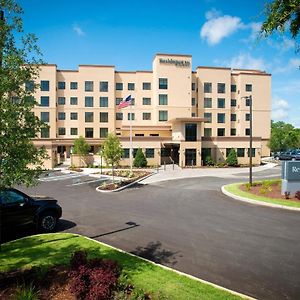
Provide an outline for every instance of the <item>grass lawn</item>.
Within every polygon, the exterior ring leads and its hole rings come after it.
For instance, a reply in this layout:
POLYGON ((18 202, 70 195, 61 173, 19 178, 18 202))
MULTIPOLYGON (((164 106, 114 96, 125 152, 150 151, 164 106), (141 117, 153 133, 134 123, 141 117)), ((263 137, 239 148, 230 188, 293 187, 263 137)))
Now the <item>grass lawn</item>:
POLYGON ((31 236, 3 244, 0 253, 0 272, 13 270, 30 268, 34 266, 44 266, 44 267, 61 264, 68 264, 72 253, 77 250, 81 250, 85 249, 88 253, 90 259, 99 256, 117 261, 128 275, 134 286, 156 295, 160 293, 168 299, 241 299, 240 297, 219 289, 157 266, 144 260, 116 250, 107 246, 74 234, 60 233, 55 234, 50 234, 31 236))
POLYGON ((225 186, 225 190, 235 195, 247 198, 249 198, 252 200, 260 201, 275 204, 277 204, 290 207, 295 207, 300 208, 300 203, 299 201, 295 201, 277 198, 267 198, 269 197, 255 195, 249 192, 245 191, 242 191, 239 187, 244 183, 233 183, 235 184, 230 184, 225 186))

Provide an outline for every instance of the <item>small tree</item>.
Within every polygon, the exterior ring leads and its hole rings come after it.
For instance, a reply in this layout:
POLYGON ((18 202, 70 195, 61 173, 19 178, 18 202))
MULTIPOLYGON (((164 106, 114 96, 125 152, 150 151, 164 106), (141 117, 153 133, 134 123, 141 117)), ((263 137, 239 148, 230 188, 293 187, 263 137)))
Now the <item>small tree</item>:
POLYGON ((113 179, 114 181, 114 168, 119 162, 120 161, 123 154, 123 149, 122 149, 120 141, 118 137, 112 133, 109 133, 107 137, 103 144, 103 156, 105 159, 106 163, 112 167, 113 179))
POLYGON ((237 166, 238 164, 237 154, 235 149, 232 148, 229 153, 228 157, 226 158, 226 162, 228 166, 237 166))
POLYGON ((80 136, 79 138, 74 141, 74 146, 73 153, 78 155, 83 156, 88 154, 90 149, 90 146, 86 141, 84 137, 80 136))
POLYGON ((133 167, 146 167, 147 165, 147 160, 144 154, 140 148, 138 148, 136 155, 134 159, 133 165, 135 166, 133 167))

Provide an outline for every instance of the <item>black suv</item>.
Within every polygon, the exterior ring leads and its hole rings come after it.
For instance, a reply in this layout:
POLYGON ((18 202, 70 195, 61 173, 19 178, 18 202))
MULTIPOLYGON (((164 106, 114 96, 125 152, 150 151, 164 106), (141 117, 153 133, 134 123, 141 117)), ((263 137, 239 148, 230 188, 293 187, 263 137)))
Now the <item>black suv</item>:
POLYGON ((36 197, 29 196, 13 188, 9 188, 4 190, 5 191, 0 192, 0 204, 2 224, 3 228, 9 229, 16 226, 33 224, 36 225, 39 230, 43 232, 50 232, 54 230, 56 226, 58 220, 62 215, 62 208, 57 204, 57 200, 48 197, 34 196, 36 197))

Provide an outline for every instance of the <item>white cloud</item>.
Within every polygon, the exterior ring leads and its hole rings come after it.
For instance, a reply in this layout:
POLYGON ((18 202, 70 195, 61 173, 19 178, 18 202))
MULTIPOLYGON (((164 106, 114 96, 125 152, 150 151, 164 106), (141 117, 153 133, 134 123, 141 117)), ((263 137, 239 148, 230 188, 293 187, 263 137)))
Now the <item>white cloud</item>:
POLYGON ((273 99, 272 112, 272 119, 276 121, 283 120, 285 120, 288 116, 289 115, 288 112, 290 107, 288 101, 284 99, 277 98, 275 97, 274 101, 273 99))
POLYGON ((262 23, 260 22, 253 22, 247 25, 247 27, 251 29, 251 33, 249 39, 251 41, 255 41, 258 37, 259 33, 261 29, 262 23))
POLYGON ((278 50, 282 53, 290 50, 295 48, 296 44, 294 40, 290 39, 285 36, 278 36, 276 40, 274 39, 268 38, 267 40, 267 44, 272 47, 278 50))
POLYGON ((272 73, 276 74, 281 73, 286 73, 291 71, 295 71, 299 70, 300 66, 300 59, 296 58, 292 58, 286 63, 284 64, 286 65, 277 66, 273 68, 272 73))
MULTIPOLYGON (((265 62, 262 58, 256 58, 252 57, 249 53, 241 53, 238 55, 233 57, 229 60, 223 62, 222 65, 232 68, 241 69, 250 69, 261 70, 263 71, 267 69, 267 66, 265 62)), ((220 63, 219 60, 218 63, 220 63)))
POLYGON ((75 31, 78 36, 84 36, 85 34, 85 32, 80 28, 82 27, 80 27, 76 24, 73 25, 73 30, 75 31))
POLYGON ((212 45, 216 45, 223 39, 229 36, 241 28, 244 28, 244 25, 239 17, 235 17, 228 15, 221 16, 221 12, 214 9, 206 12, 206 18, 207 20, 201 28, 200 35, 202 39, 207 40, 208 44, 212 45))

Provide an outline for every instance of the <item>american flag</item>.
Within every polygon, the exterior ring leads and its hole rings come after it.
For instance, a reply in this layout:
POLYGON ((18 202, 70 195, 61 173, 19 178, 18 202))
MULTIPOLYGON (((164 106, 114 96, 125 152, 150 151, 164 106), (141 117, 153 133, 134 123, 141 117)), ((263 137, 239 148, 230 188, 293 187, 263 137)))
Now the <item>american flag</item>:
POLYGON ((118 106, 119 109, 124 108, 130 105, 131 105, 131 101, 132 101, 131 95, 130 95, 122 101, 120 103, 118 106))

